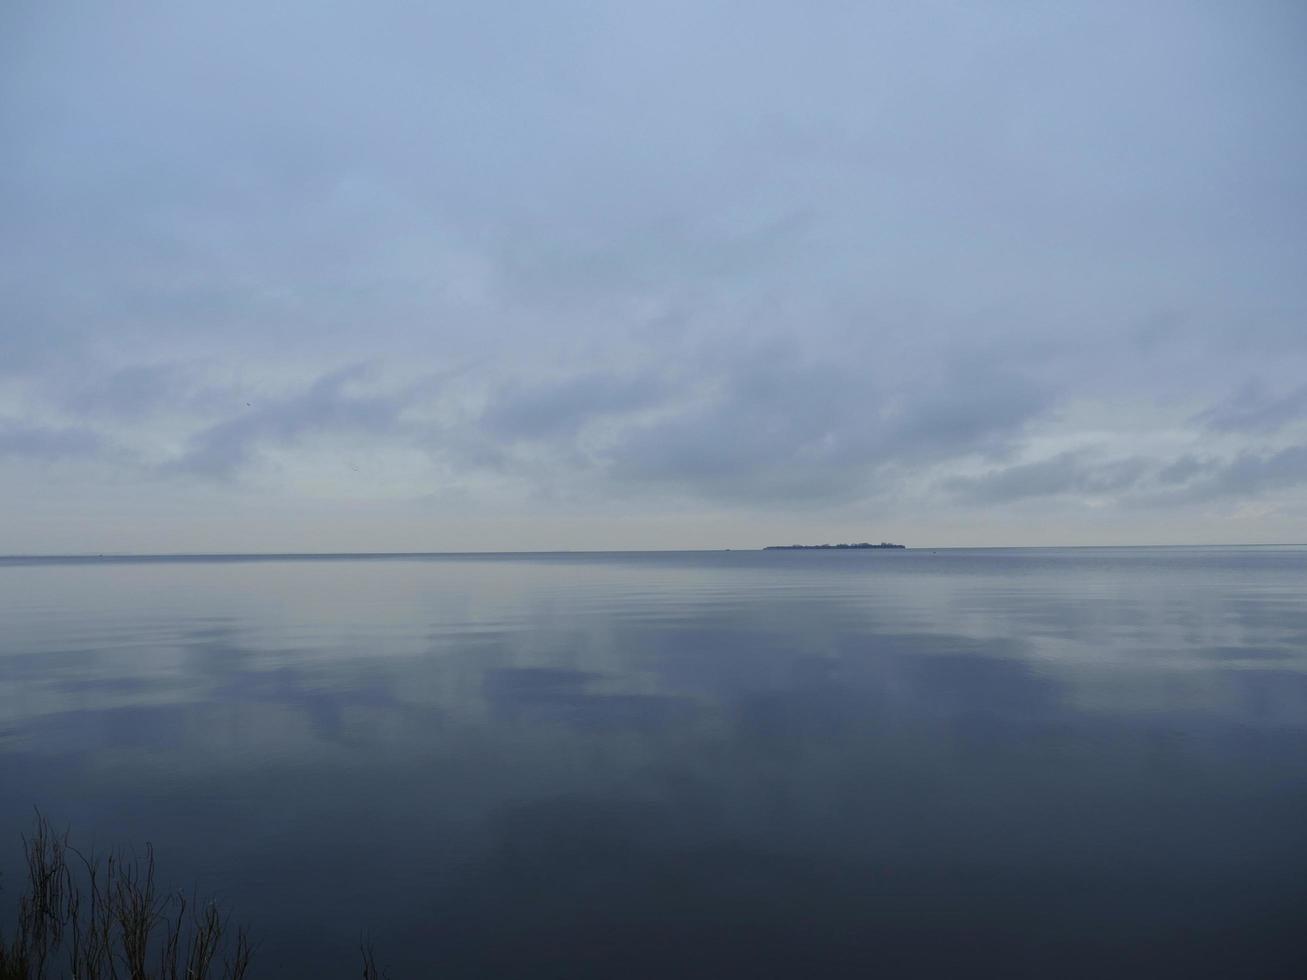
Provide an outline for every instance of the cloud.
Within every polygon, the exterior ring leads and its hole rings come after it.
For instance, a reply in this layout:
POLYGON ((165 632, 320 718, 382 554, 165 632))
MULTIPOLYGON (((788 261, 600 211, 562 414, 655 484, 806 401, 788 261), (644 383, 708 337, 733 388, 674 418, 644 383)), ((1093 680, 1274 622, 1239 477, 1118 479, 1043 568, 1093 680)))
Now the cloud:
POLYGON ((896 491, 906 469, 970 456, 999 457, 1013 450, 1026 427, 1054 404, 1049 392, 1013 366, 1001 368, 947 359, 908 382, 868 356, 865 342, 849 347, 841 361, 809 354, 793 343, 743 343, 703 345, 687 353, 674 370, 590 369, 541 381, 515 377, 493 386, 479 413, 443 426, 428 445, 432 452, 545 493, 567 492, 619 499, 655 495, 720 504, 796 506, 813 502, 852 501, 896 491))
MULTIPOLYGON (((367 475, 347 492, 418 532, 426 527, 395 502, 431 492, 517 508, 516 518, 573 532, 574 502, 647 531, 669 510, 754 518, 771 507, 798 526, 873 499, 930 526, 941 489, 962 520, 1000 500, 1045 500, 1075 539, 1089 500, 1124 523, 1153 500, 1260 494, 1291 483, 1307 416, 1307 278, 1307 116, 1283 93, 1303 90, 1302 15, 1293 3, 1235 7, 1084 0, 1027 9, 868 4, 680 3, 614 8, 561 2, 335 5, 233 3, 72 12, 56 3, 0 8, 0 215, 0 414, 8 458, 95 458, 146 514, 165 506, 199 536, 255 469, 267 493, 341 503, 343 483, 320 453, 373 451, 367 475), (429 400, 403 379, 453 365, 464 371, 429 400), (1066 447, 1090 445, 1096 453, 1046 459, 1066 447), (209 484, 179 489, 181 473, 209 484)), ((27 541, 57 525, 32 519, 45 506, 123 516, 81 530, 156 533, 64 468, 16 466, 0 488, 0 537, 27 541)), ((597 518, 583 543, 616 546, 597 518)))
POLYGON ((609 475, 619 483, 735 503, 800 504, 804 502, 864 499, 894 488, 886 474, 895 468, 976 454, 1001 453, 1011 446, 1025 426, 1049 406, 1049 397, 1039 386, 1015 372, 987 367, 946 369, 914 384, 894 383, 855 356, 843 361, 807 361, 782 347, 735 360, 720 376, 707 378, 713 394, 688 408, 652 422, 632 424, 604 454, 609 475))
POLYGON ((1122 506, 1156 507, 1185 505, 1221 499, 1250 498, 1307 485, 1307 446, 1293 446, 1276 450, 1244 451, 1231 458, 1185 454, 1168 461, 1146 457, 1104 458, 1099 452, 1069 451, 1050 458, 993 470, 978 476, 954 477, 943 481, 943 489, 956 500, 973 505, 993 505, 1040 497, 1068 496, 1083 499, 1110 499, 1122 506))
POLYGON ((490 400, 479 421, 479 428, 485 433, 508 441, 541 439, 576 435, 579 430, 599 419, 626 414, 655 405, 669 394, 668 384, 652 375, 626 375, 593 371, 552 382, 534 382, 530 380, 502 385, 490 400))
POLYGON ((252 461, 259 448, 267 446, 295 446, 308 437, 319 434, 388 436, 403 428, 399 418, 413 395, 364 395, 351 392, 348 387, 366 374, 362 367, 353 366, 326 374, 297 394, 265 402, 247 403, 244 413, 208 427, 191 437, 187 450, 164 468, 168 472, 222 479, 230 478, 252 461))
POLYGON ((1072 494, 1084 497, 1096 497, 1119 494, 1136 487, 1151 467, 1149 461, 1139 457, 1103 461, 1083 452, 1068 451, 1048 459, 1002 468, 974 477, 956 477, 944 481, 944 487, 954 498, 968 503, 985 505, 1006 503, 1031 498, 1072 494))
POLYGON ((102 437, 94 431, 84 427, 72 426, 31 425, 11 420, 0 419, 0 458, 17 458, 35 460, 83 459, 97 454, 105 446, 102 437))
POLYGON ((1052 407, 1057 397, 1039 380, 1009 366, 977 360, 974 364, 954 362, 931 384, 903 389, 899 397, 901 404, 886 427, 882 449, 910 459, 937 459, 951 455, 965 455, 973 453, 1001 454, 1009 450, 1024 427, 1052 407))
POLYGON ((216 383, 209 378, 202 365, 171 362, 140 363, 111 368, 95 362, 66 368, 50 386, 51 393, 64 411, 83 417, 135 424, 152 417, 171 417, 208 414, 229 409, 235 403, 245 401, 236 385, 216 383))
POLYGON ((1173 496, 1178 501, 1198 501, 1219 498, 1253 497, 1270 492, 1307 486, 1307 445, 1296 445, 1273 451, 1245 451, 1229 461, 1208 464, 1203 477, 1194 481, 1173 496))
POLYGON ((1185 454, 1162 466, 1156 474, 1158 482, 1164 486, 1185 484, 1199 476, 1220 468, 1220 462, 1211 458, 1200 458, 1192 454, 1185 454))
POLYGON ((1249 382, 1224 401, 1194 417, 1193 421, 1217 432, 1243 434, 1271 434, 1294 422, 1307 418, 1307 384, 1301 385, 1281 395, 1273 395, 1264 383, 1256 380, 1249 382))

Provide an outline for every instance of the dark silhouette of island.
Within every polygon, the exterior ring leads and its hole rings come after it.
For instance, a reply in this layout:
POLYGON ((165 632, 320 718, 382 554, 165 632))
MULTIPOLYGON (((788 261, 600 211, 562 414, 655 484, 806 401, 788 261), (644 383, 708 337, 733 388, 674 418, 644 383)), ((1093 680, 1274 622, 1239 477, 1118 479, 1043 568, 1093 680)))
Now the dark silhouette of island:
POLYGON ((884 542, 873 544, 865 542, 861 543, 852 543, 809 545, 798 545, 766 546, 761 550, 834 550, 865 549, 906 549, 906 545, 884 542))

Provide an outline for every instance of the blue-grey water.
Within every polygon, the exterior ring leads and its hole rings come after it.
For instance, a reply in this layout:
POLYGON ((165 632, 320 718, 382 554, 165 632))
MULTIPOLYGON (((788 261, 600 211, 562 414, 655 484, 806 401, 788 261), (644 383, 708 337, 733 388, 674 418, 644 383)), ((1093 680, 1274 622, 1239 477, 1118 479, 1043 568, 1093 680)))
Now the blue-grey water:
POLYGON ((353 951, 366 931, 396 980, 422 977, 1307 976, 1307 547, 608 554, 240 559, 0 559, 0 863, 10 898, 33 805, 98 847, 151 840, 168 883, 218 894, 260 939, 256 975, 297 979, 357 975, 353 951))

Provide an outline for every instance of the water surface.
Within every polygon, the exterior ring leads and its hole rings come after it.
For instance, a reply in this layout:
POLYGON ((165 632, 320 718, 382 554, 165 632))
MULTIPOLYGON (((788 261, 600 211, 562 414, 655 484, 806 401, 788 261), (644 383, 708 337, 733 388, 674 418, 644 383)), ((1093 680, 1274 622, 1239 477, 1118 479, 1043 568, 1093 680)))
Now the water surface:
POLYGON ((349 977, 359 934, 369 931, 394 977, 564 977, 968 975, 1302 976, 1307 963, 1307 548, 1261 548, 1083 549, 127 559, 0 559, 0 869, 11 884, 33 804, 101 845, 152 840, 165 879, 220 894, 257 932, 262 977, 349 977))

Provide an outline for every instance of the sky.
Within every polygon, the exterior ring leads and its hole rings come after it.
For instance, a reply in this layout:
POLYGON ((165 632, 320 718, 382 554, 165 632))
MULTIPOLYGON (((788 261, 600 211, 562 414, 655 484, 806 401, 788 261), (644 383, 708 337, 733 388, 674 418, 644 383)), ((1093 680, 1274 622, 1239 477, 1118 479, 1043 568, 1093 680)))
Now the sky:
POLYGON ((1007 3, 885 2, 282 2, 57 4, 8 0, 0 19, 0 554, 733 548, 796 542, 887 540, 921 546, 1307 542, 1307 8, 1299 0, 1007 3))

